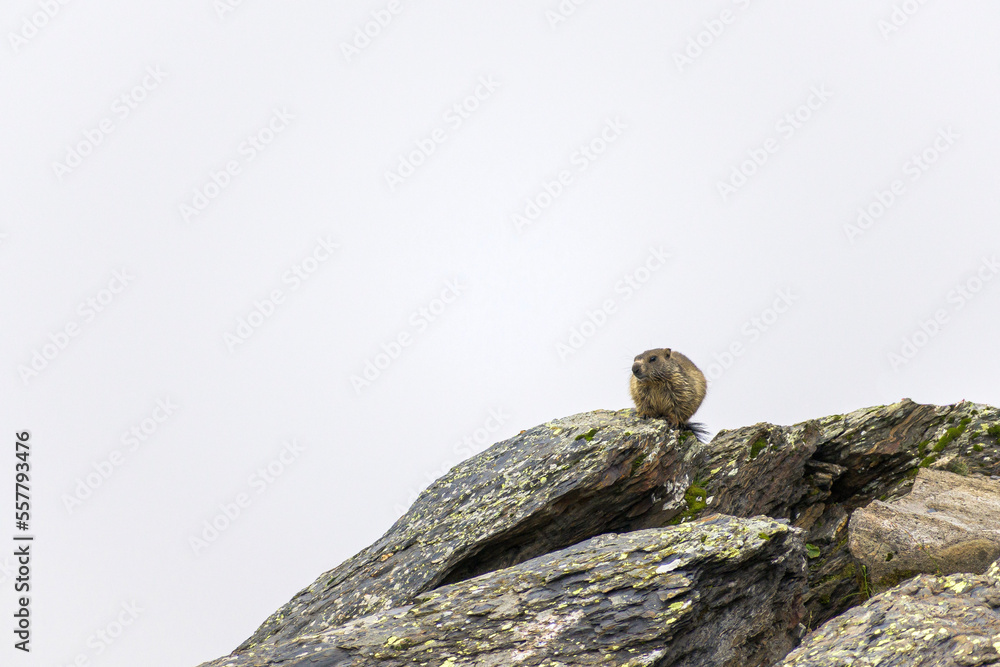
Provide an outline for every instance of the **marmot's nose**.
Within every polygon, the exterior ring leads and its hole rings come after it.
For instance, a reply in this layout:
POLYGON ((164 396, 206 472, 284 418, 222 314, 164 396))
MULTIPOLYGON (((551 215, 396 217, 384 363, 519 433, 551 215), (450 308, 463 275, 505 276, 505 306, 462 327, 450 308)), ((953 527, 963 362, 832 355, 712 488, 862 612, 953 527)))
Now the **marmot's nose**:
POLYGON ((641 364, 637 362, 632 365, 632 372, 636 377, 640 377, 640 374, 641 364))

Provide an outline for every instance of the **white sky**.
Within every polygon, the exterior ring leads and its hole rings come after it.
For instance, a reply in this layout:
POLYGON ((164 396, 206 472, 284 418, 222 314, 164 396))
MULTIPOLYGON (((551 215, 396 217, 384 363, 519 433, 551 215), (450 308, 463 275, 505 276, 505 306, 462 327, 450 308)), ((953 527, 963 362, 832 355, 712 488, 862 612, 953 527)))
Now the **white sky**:
POLYGON ((730 2, 584 2, 557 22, 558 2, 243 2, 221 16, 211 0, 155 3, 12 0, 1 14, 0 70, 2 335, 0 497, 13 497, 15 432, 31 432, 32 653, 13 650, 13 507, 0 510, 0 663, 23 665, 193 665, 229 652, 295 592, 381 535, 428 482, 476 449, 549 419, 594 409, 627 407, 630 359, 645 348, 668 346, 683 351, 715 380, 697 417, 714 431, 765 421, 783 424, 897 400, 1000 403, 1000 216, 1000 6, 993 2, 730 2), (239 517, 196 551, 189 541, 240 499, 239 517), (363 48, 344 53, 374 13, 385 22, 363 48), (239 344, 226 343, 243 318, 259 325, 239 344), (369 385, 354 388, 369 361, 385 366, 369 385), (856 228, 860 208, 875 216, 856 228))

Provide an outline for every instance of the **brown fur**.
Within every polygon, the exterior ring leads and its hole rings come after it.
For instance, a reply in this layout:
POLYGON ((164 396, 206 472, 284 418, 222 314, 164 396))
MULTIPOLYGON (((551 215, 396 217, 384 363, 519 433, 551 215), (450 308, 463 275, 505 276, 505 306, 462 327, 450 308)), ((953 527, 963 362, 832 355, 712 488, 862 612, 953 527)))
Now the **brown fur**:
POLYGON ((665 418, 672 426, 679 426, 687 422, 700 406, 706 394, 706 381, 702 372, 685 355, 667 348, 648 350, 635 357, 630 378, 630 392, 639 417, 645 418, 656 417, 665 418))

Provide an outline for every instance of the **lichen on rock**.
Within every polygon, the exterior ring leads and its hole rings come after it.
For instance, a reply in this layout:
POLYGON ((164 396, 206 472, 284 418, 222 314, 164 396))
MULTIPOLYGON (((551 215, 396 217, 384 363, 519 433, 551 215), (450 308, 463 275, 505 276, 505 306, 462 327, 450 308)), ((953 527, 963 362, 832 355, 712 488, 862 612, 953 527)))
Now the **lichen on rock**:
POLYGON ((904 556, 903 539, 879 544, 877 556, 895 573, 874 583, 875 562, 858 562, 848 547, 851 518, 860 508, 893 505, 922 480, 952 469, 974 481, 1000 475, 1000 410, 968 401, 945 407, 903 401, 786 426, 763 423, 721 432, 705 444, 657 419, 638 419, 632 410, 590 412, 541 424, 469 458, 432 484, 378 541, 317 579, 264 622, 231 656, 206 664, 214 667, 391 665, 468 666, 510 665, 755 666, 779 662, 807 627, 823 626, 793 656, 796 665, 864 665, 872 654, 887 665, 918 664, 942 645, 944 664, 989 664, 999 661, 985 644, 1000 637, 993 625, 1000 602, 1000 564, 994 563, 984 575, 917 576, 857 607, 882 588, 915 574, 904 556))
POLYGON ((399 667, 406 665, 587 665, 647 667, 672 664, 765 666, 773 663, 793 647, 802 615, 801 597, 805 587, 804 547, 794 528, 764 517, 744 519, 714 515, 682 526, 603 535, 517 565, 417 595, 410 604, 353 620, 348 623, 213 663, 219 667, 335 665, 341 667, 368 665, 399 667), (733 581, 732 572, 742 573, 738 585, 733 581))

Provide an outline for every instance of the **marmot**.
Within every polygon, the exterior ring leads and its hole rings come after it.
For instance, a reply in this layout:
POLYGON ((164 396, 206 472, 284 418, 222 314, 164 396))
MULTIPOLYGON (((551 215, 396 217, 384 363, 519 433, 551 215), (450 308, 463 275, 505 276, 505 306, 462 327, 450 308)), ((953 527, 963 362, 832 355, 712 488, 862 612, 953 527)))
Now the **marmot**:
POLYGON ((659 417, 664 418, 674 427, 685 426, 697 434, 705 432, 701 424, 688 424, 688 420, 698 409, 706 394, 706 380, 703 374, 689 358, 679 352, 666 348, 648 350, 635 357, 630 378, 630 394, 636 406, 638 416, 642 418, 659 417))

